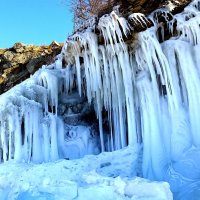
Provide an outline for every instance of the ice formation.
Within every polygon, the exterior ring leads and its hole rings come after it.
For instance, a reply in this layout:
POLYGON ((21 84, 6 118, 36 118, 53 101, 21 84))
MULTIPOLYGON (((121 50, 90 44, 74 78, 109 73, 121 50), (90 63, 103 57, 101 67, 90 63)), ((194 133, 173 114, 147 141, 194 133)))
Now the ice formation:
MULTIPOLYGON (((40 70, 30 78, 1 96, 1 111, 0 115, 1 135, 0 139, 1 143, 1 152, 0 161, 6 161, 14 159, 15 161, 26 162, 34 162, 38 163, 52 161, 62 158, 69 158, 67 152, 72 148, 68 141, 66 141, 67 136, 65 130, 65 125, 61 116, 57 116, 58 110, 58 99, 60 94, 67 94, 72 90, 74 81, 74 71, 69 71, 69 69, 58 69, 50 70, 54 66, 49 66, 40 70), (69 149, 65 149, 67 145, 69 149)), ((89 127, 82 127, 81 134, 79 132, 80 126, 78 129, 74 127, 76 134, 81 135, 80 138, 85 138, 84 140, 88 147, 92 141, 90 138, 91 134, 87 132, 89 131, 89 127)), ((75 143, 78 150, 82 153, 78 157, 92 152, 91 148, 88 153, 87 148, 82 148, 82 142, 78 143, 75 143)), ((56 64, 59 62, 55 62, 56 68, 61 68, 56 64)), ((71 135, 72 140, 76 138, 74 135, 71 135)))
POLYGON ((17 163, 9 162, 2 164, 0 168, 0 200, 39 200, 43 199, 54 200, 70 200, 74 199, 81 200, 87 200, 94 199, 94 195, 96 200, 114 200, 112 199, 122 200, 126 199, 143 200, 149 199, 158 200, 172 200, 173 198, 168 183, 160 182, 154 182, 138 177, 132 177, 137 174, 135 169, 137 157, 137 148, 129 147, 113 152, 105 152, 97 156, 93 155, 88 155, 81 159, 71 160, 60 160, 56 162, 46 163, 38 165, 38 164, 17 163))
MULTIPOLYGON (((200 69, 199 65, 200 39, 200 12, 199 1, 195 0, 185 8, 183 12, 174 16, 173 19, 167 18, 169 11, 161 10, 161 12, 166 13, 166 21, 168 30, 171 35, 170 39, 160 43, 157 34, 159 27, 163 28, 155 14, 150 15, 155 26, 137 34, 131 44, 126 44, 123 39, 135 28, 130 26, 126 19, 117 15, 114 11, 109 15, 103 16, 99 21, 98 28, 101 32, 105 41, 104 45, 98 45, 97 35, 89 29, 69 37, 56 62, 50 66, 45 66, 29 79, 5 94, 1 96, 0 120, 1 134, 0 138, 1 144, 2 161, 13 159, 18 161, 37 162, 54 160, 65 157, 63 151, 65 144, 65 131, 62 117, 58 116, 58 109, 59 95, 71 93, 76 87, 80 96, 86 96, 89 103, 93 105, 99 122, 99 130, 101 151, 114 151, 130 145, 143 144, 142 170, 143 177, 153 180, 165 180, 169 182, 173 191, 178 196, 183 196, 178 192, 189 184, 195 188, 196 180, 200 181, 200 172, 198 164, 200 163, 200 125, 199 120, 200 106, 200 69), (103 122, 103 116, 106 112, 109 125, 109 133, 104 133, 103 122), (66 66, 61 62, 65 60, 66 66)), ((85 135, 71 141, 71 149, 67 147, 69 152, 73 150, 73 146, 85 151, 75 155, 66 153, 67 157, 75 158, 88 153, 93 153, 94 146, 88 149, 80 146, 88 146, 89 131, 80 128, 80 133, 85 135)), ((145 22, 142 14, 134 14, 129 17, 139 23, 145 22)), ((69 132, 73 136, 78 136, 76 132, 69 132)), ((165 38, 164 31, 161 39, 165 38)))

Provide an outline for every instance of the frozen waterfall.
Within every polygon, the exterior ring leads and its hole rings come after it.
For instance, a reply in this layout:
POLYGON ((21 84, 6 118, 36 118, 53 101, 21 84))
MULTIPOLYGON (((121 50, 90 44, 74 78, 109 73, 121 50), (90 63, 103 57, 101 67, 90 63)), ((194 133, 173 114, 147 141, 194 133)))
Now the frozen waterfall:
MULTIPOLYGON (((98 153, 97 143, 89 144, 90 133, 83 127, 69 133, 72 138, 69 143, 74 147, 70 149, 66 149, 66 133, 64 120, 58 114, 59 98, 63 95, 69 95, 75 88, 80 96, 86 96, 89 104, 93 105, 99 124, 100 151, 112 151, 120 149, 128 145, 142 144, 143 149, 142 164, 143 177, 153 180, 167 180, 171 185, 171 189, 182 199, 189 199, 189 197, 183 197, 180 188, 185 188, 188 184, 192 187, 199 187, 200 177, 200 116, 200 60, 199 56, 200 48, 200 2, 195 0, 185 8, 183 12, 174 16, 172 20, 166 19, 167 27, 171 37, 161 43, 159 39, 158 28, 164 29, 163 24, 159 23, 155 13, 150 16, 154 23, 153 27, 135 35, 135 41, 124 42, 123 38, 131 33, 134 29, 125 18, 118 16, 114 11, 109 15, 103 16, 99 21, 98 28, 104 37, 104 45, 99 45, 97 35, 89 29, 69 37, 55 63, 49 66, 44 66, 30 78, 1 96, 0 101, 0 161, 5 161, 13 159, 17 161, 35 162, 52 161, 61 158, 77 158, 77 156, 70 156, 69 152, 78 146, 82 156, 88 153, 98 153), (109 133, 104 131, 103 122, 106 114, 108 120, 109 133), (72 137, 82 134, 75 142, 72 137)), ((144 16, 140 14, 134 14, 129 17, 141 22, 144 16)), ((162 31, 162 39, 166 37, 162 31)), ((163 9, 162 12, 170 12, 163 9)))

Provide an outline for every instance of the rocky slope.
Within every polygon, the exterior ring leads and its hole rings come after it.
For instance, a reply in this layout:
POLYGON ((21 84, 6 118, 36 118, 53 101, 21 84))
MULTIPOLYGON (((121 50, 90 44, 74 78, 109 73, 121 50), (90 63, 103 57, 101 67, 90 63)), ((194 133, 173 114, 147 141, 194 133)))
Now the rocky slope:
POLYGON ((27 78, 39 68, 43 65, 49 64, 54 61, 53 60, 56 55, 59 54, 63 45, 56 42, 52 42, 49 46, 38 46, 28 45, 21 43, 16 43, 12 48, 6 49, 0 49, 0 94, 6 91, 18 83, 26 79, 27 78))

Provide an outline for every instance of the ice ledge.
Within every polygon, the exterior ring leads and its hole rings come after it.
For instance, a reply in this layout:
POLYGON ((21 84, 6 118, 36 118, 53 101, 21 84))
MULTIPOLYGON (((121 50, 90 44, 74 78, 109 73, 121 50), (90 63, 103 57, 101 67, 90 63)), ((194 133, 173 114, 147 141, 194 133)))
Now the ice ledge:
POLYGON ((73 199, 82 200, 88 200, 92 199, 99 200, 111 200, 115 199, 120 200, 126 199, 139 200, 151 199, 152 200, 172 200, 173 198, 168 183, 162 182, 151 182, 142 178, 136 177, 138 153, 139 148, 128 147, 118 151, 107 153, 103 153, 97 156, 90 155, 78 160, 61 160, 54 162, 39 165, 20 163, 22 164, 9 162, 0 165, 0 200, 13 199, 21 200, 24 199, 31 199, 38 200, 36 199, 69 200, 73 199))

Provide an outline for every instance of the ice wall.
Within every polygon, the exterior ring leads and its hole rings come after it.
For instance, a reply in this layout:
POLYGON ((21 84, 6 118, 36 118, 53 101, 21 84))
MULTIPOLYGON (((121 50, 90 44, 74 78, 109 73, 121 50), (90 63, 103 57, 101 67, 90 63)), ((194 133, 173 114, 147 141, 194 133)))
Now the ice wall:
POLYGON ((88 140, 92 141, 88 127, 76 128, 75 126, 70 129, 74 134, 70 136, 71 140, 79 139, 81 141, 73 141, 72 145, 68 140, 69 136, 67 135, 66 126, 63 121, 61 116, 57 116, 58 101, 60 95, 67 95, 73 88, 75 72, 69 68, 63 69, 54 69, 59 68, 57 60, 54 65, 47 66, 43 66, 43 68, 37 72, 29 79, 13 88, 5 94, 1 95, 0 104, 0 162, 11 160, 22 162, 34 162, 38 163, 45 162, 54 161, 60 158, 74 158, 73 155, 79 158, 88 153, 94 153, 92 149, 87 148, 92 144, 88 140), (72 153, 73 145, 76 151, 72 153), (79 137, 75 137, 75 135, 79 135, 79 137))
MULTIPOLYGON (((200 153, 200 130, 199 119, 200 91, 199 87, 200 83, 199 58, 198 54, 200 50, 199 41, 199 14, 200 16, 199 7, 200 2, 196 0, 186 7, 182 13, 176 15, 171 19, 169 18, 170 10, 163 9, 159 10, 163 15, 166 21, 165 25, 159 21, 156 11, 150 16, 154 24, 153 27, 141 33, 135 34, 135 41, 125 43, 122 39, 135 29, 123 18, 113 12, 109 15, 103 16, 99 21, 98 27, 102 34, 104 39, 104 45, 98 45, 97 35, 88 30, 70 37, 63 49, 64 57, 69 63, 75 61, 75 68, 76 68, 80 94, 86 94, 89 102, 95 102, 97 116, 99 120, 99 129, 101 137, 101 150, 105 151, 105 136, 102 132, 102 112, 107 111, 110 124, 109 145, 109 149, 115 150, 122 148, 127 145, 133 145, 139 143, 143 143, 143 176, 150 179, 162 180, 165 179, 172 183, 172 188, 181 187, 188 182, 188 178, 200 179, 198 163, 200 163, 199 156, 192 156, 191 152, 195 152, 195 155, 200 153), (80 69, 84 70, 84 74, 81 76, 80 69), (161 29, 161 39, 158 33, 161 29), (166 38, 165 33, 169 33, 166 38), (160 44, 160 40, 164 41, 160 44)), ((128 18, 138 22, 145 22, 143 15, 134 13, 128 18)))

